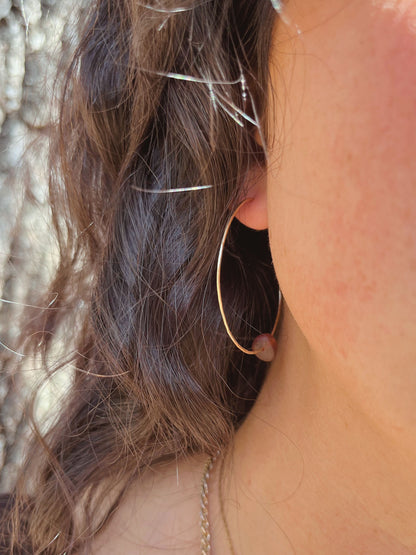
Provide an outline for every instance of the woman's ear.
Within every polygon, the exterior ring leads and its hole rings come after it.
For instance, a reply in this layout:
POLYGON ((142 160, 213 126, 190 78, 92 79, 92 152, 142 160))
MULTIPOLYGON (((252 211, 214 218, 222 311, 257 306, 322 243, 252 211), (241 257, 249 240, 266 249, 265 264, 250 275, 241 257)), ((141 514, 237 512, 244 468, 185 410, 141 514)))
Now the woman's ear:
POLYGON ((242 191, 240 202, 248 198, 252 198, 251 202, 245 203, 237 213, 236 217, 241 223, 250 228, 257 230, 263 230, 268 228, 267 201, 266 170, 264 166, 258 165, 249 170, 242 191))

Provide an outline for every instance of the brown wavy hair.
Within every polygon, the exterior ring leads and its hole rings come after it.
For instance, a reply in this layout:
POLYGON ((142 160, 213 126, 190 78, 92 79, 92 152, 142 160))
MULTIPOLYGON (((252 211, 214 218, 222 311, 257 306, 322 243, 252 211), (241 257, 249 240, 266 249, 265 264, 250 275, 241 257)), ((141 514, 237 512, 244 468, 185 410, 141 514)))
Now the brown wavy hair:
MULTIPOLYGON (((221 237, 230 213, 237 206, 253 168, 265 165, 265 150, 255 141, 256 127, 250 119, 264 120, 268 86, 268 55, 275 13, 270 0, 182 0, 180 10, 175 1, 141 3, 137 0, 93 0, 64 81, 59 121, 51 150, 50 201, 61 257, 44 304, 57 294, 54 304, 27 317, 25 349, 40 354, 49 373, 63 367, 73 378, 54 424, 44 434, 38 432, 19 481, 14 515, 13 554, 26 545, 30 553, 55 554, 88 552, 92 536, 107 522, 129 483, 151 465, 196 453, 212 454, 227 444, 255 401, 267 368, 266 364, 237 350, 227 336, 218 307, 215 284, 216 261, 221 237), (65 337, 66 356, 50 368, 56 336, 65 337), (161 193, 157 190, 212 185, 197 191, 161 193), (248 85, 248 95, 242 86, 242 74, 248 85)), ((223 300, 231 328, 242 343, 249 345, 257 333, 271 329, 276 312, 277 288, 266 232, 253 232, 235 221, 228 236, 222 271, 223 300)))

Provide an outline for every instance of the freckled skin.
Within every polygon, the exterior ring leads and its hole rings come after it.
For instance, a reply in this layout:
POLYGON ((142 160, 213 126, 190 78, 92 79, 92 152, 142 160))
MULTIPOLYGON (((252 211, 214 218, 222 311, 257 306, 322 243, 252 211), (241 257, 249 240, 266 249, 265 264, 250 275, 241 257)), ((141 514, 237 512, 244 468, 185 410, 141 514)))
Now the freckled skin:
POLYGON ((286 7, 286 21, 276 24, 272 49, 271 78, 274 95, 269 124, 274 137, 268 176, 268 220, 273 258, 286 303, 318 358, 339 369, 341 380, 366 404, 369 394, 376 405, 390 403, 392 421, 399 423, 410 416, 405 411, 413 402, 416 385, 416 1, 289 0, 286 7), (295 24, 302 32, 296 33, 295 24))
POLYGON ((271 91, 267 115, 270 146, 266 182, 255 179, 250 194, 255 200, 238 215, 246 225, 268 227, 274 265, 285 302, 277 344, 277 352, 255 405, 236 435, 232 451, 231 500, 225 508, 237 553, 312 553, 333 554, 367 553, 407 555, 416 553, 415 513, 416 407, 416 69, 416 0, 286 0, 283 16, 275 26, 271 51, 271 91))

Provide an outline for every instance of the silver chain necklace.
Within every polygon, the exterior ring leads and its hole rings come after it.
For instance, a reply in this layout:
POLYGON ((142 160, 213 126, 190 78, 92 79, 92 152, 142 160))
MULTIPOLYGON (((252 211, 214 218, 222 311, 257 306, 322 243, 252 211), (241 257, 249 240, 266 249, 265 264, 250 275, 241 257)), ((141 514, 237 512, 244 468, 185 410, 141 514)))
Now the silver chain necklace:
MULTIPOLYGON (((209 458, 205 464, 201 483, 200 504, 200 518, 201 540, 201 555, 209 555, 211 551, 211 537, 209 527, 208 498, 208 482, 211 470, 215 462, 221 453, 218 451, 216 455, 209 458)), ((224 465, 224 460, 223 458, 220 470, 219 483, 219 497, 222 519, 228 542, 230 555, 236 555, 233 545, 229 528, 226 520, 222 492, 222 488, 224 465)))
POLYGON ((208 511, 208 484, 209 474, 218 455, 208 459, 204 467, 201 484, 200 503, 200 518, 201 540, 201 555, 209 555, 211 550, 209 526, 208 511))

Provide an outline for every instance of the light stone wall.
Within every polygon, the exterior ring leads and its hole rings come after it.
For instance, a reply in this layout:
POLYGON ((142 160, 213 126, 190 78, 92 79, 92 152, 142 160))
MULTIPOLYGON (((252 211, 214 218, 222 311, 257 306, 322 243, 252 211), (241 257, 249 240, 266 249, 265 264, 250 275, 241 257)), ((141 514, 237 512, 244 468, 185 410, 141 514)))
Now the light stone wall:
MULTIPOLYGON (((23 305, 32 303, 50 274, 57 253, 50 230, 48 206, 46 202, 47 174, 47 128, 54 115, 54 80, 61 52, 69 52, 71 40, 76 34, 76 11, 82 0, 0 0, 0 298, 0 440, 0 491, 9 490, 12 486, 16 469, 27 440, 27 422, 22 409, 37 375, 35 362, 13 351, 23 305)), ((42 410, 47 412, 50 403, 54 396, 45 395, 42 410)))

